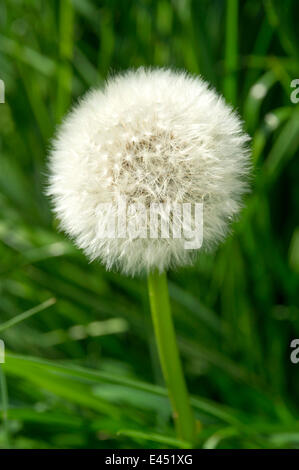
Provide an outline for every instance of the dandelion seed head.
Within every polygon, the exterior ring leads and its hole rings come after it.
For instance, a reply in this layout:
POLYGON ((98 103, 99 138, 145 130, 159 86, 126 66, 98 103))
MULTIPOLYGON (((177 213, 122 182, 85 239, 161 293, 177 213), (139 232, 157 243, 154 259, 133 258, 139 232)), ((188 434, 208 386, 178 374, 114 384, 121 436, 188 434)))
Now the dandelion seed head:
MULTIPOLYGON (((241 122, 237 115, 206 82, 183 73, 163 69, 149 70, 141 68, 109 79, 103 89, 90 91, 69 114, 61 126, 54 142, 49 161, 50 173, 48 191, 61 227, 87 255, 91 260, 98 259, 109 269, 115 268, 132 275, 157 268, 161 271, 172 267, 190 264, 194 258, 194 250, 185 250, 183 238, 103 238, 98 236, 98 227, 117 214, 119 199, 124 198, 127 204, 141 204, 148 209, 152 203, 204 203, 203 249, 209 249, 225 238, 231 222, 240 211, 242 197, 247 189, 247 178, 250 167, 247 143, 248 137, 242 130, 241 122), (109 213, 102 208, 102 203, 113 203, 109 213)), ((138 212, 128 211, 129 223, 137 222, 138 212)), ((173 221, 182 222, 181 217, 173 217, 173 221)))

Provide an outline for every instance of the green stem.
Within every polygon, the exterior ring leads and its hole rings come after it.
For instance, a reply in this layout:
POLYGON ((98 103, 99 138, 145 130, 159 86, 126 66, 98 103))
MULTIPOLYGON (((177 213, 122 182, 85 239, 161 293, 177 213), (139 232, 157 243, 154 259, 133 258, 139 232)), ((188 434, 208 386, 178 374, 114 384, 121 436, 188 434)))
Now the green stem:
POLYGON ((73 57, 74 43, 74 9, 72 0, 64 0, 60 2, 59 25, 59 36, 60 58, 60 62, 58 70, 58 85, 57 96, 56 119, 59 123, 68 108, 71 100, 72 84, 72 70, 71 61, 73 57))
POLYGON ((11 447, 10 446, 10 440, 8 422, 8 397, 6 379, 5 375, 0 365, 0 410, 2 407, 2 412, 3 428, 6 447, 7 448, 11 447))
POLYGON ((238 54, 238 0, 227 0, 226 21, 226 28, 225 51, 225 73, 226 73, 224 81, 224 95, 227 100, 236 107, 237 101, 237 76, 238 54))
POLYGON ((172 318, 171 312, 166 273, 159 274, 157 270, 148 275, 148 283, 151 311, 161 365, 168 391, 173 411, 178 437, 192 444, 195 438, 195 421, 188 394, 178 350, 172 318))

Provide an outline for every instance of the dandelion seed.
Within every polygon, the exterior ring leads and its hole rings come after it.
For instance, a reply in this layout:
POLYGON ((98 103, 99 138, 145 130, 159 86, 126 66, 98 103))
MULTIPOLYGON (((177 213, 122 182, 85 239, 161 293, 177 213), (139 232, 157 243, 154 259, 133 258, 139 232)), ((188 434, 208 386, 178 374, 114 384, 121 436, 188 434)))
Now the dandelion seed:
MULTIPOLYGON (((124 194, 129 204, 143 203, 148 209, 150 204, 168 201, 179 203, 196 203, 204 201, 203 250, 209 249, 221 241, 227 233, 231 220, 240 212, 242 197, 247 189, 247 179, 250 167, 247 144, 248 136, 243 133, 241 123, 235 112, 202 79, 164 69, 148 70, 142 68, 110 79, 104 89, 90 92, 66 118, 59 131, 50 156, 50 172, 48 194, 52 197, 54 208, 62 227, 91 259, 99 259, 108 269, 115 268, 132 275, 157 268, 161 272, 171 267, 189 264, 194 260, 194 250, 185 250, 183 239, 176 238, 158 239, 143 238, 125 239, 102 238, 97 236, 97 229, 102 223, 117 214, 117 202, 124 194), (111 202, 110 213, 97 209, 101 204, 111 202)), ((130 223, 135 224, 137 215, 132 213, 130 223)), ((254 90, 256 96, 260 97, 262 90, 254 90)), ((176 224, 182 223, 181 218, 175 217, 176 224)))

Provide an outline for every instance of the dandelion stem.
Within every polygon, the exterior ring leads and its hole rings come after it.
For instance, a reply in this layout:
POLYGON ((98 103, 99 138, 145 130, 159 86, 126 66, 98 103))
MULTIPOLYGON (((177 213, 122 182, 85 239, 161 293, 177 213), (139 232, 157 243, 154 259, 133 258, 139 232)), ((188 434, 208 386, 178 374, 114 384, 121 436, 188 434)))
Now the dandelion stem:
POLYGON ((188 394, 178 350, 172 318, 168 291, 167 278, 165 273, 161 274, 156 270, 148 275, 148 284, 151 310, 153 322, 160 360, 174 415, 174 420, 179 438, 188 442, 194 443, 195 433, 195 421, 188 394))

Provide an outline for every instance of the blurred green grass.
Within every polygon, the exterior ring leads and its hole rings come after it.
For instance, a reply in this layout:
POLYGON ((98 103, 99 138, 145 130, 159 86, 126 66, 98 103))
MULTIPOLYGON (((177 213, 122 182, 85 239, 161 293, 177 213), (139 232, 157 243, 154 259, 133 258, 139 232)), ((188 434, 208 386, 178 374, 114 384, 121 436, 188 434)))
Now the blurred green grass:
POLYGON ((0 77, 6 84, 6 103, 0 105, 0 257, 0 335, 7 347, 6 361, 0 371, 1 397, 0 446, 18 448, 145 448, 185 447, 174 436, 169 405, 161 374, 150 320, 145 282, 141 279, 128 279, 116 273, 108 273, 97 263, 90 264, 56 228, 44 192, 46 181, 46 157, 55 128, 70 105, 91 86, 101 85, 108 74, 142 65, 169 66, 202 75, 238 109, 251 136, 254 168, 251 193, 240 218, 226 242, 213 254, 202 254, 194 267, 170 273, 170 289, 180 348, 199 428, 198 448, 299 447, 299 368, 289 360, 290 340, 299 336, 298 279, 299 270, 298 181, 299 107, 290 101, 290 80, 299 77, 298 3, 294 0, 237 1, 205 0, 142 0, 138 2, 77 0, 43 2, 39 0, 3 0, 0 5, 0 77))

